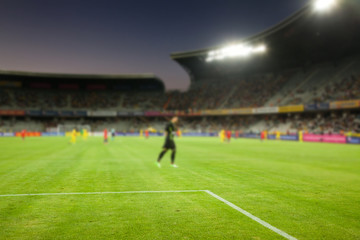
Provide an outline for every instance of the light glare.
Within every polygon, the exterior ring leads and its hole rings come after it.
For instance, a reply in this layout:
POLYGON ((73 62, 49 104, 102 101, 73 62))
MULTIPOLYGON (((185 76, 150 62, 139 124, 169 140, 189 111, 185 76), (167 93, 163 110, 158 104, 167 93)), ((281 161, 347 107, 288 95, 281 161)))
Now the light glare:
POLYGON ((336 5, 336 0, 316 0, 314 4, 314 7, 316 11, 326 11, 332 8, 336 5))
POLYGON ((252 46, 240 44, 236 44, 238 45, 231 45, 218 50, 210 51, 206 59, 207 62, 211 62, 215 60, 222 60, 227 58, 246 57, 251 56, 249 55, 263 53, 267 50, 265 45, 252 46))

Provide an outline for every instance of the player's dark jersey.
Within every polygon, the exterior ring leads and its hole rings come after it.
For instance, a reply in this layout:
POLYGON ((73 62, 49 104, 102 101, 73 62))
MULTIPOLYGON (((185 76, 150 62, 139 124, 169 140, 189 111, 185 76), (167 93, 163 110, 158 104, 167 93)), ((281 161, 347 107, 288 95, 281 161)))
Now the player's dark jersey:
POLYGON ((166 136, 165 144, 164 144, 163 148, 171 149, 175 149, 176 148, 174 140, 174 134, 175 128, 173 123, 171 122, 169 122, 166 126, 165 128, 166 136))
POLYGON ((165 130, 167 134, 166 139, 167 140, 173 140, 174 138, 174 134, 175 128, 173 123, 171 122, 169 122, 166 126, 165 130))

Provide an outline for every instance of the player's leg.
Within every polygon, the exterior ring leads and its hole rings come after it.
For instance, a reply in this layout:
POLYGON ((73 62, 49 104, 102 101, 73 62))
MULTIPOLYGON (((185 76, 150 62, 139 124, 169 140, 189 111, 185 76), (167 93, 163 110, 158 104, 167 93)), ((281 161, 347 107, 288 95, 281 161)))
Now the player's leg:
POLYGON ((171 166, 176 168, 178 167, 175 163, 176 150, 176 146, 174 141, 172 142, 172 146, 171 151, 172 149, 171 158, 171 166))
POLYGON ((159 164, 162 158, 168 150, 167 148, 164 148, 160 153, 158 157, 157 163, 158 162, 159 164))
POLYGON ((175 163, 176 149, 174 149, 176 148, 172 149, 171 158, 171 164, 173 167, 177 167, 177 165, 175 163))
POLYGON ((160 162, 162 158, 168 150, 167 148, 163 148, 163 149, 160 153, 158 157, 158 159, 156 163, 159 168, 161 168, 161 166, 160 162))

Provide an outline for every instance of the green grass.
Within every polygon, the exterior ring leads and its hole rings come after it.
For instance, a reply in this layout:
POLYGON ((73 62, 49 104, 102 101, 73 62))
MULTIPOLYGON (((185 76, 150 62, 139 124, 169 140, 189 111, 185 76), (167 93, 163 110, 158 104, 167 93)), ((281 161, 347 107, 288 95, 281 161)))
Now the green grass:
MULTIPOLYGON (((241 139, 223 145, 216 138, 187 138, 177 139, 177 170, 170 167, 170 152, 164 157, 161 170, 156 167, 155 161, 163 143, 163 138, 152 138, 148 140, 137 138, 119 138, 107 145, 102 144, 102 139, 94 137, 85 142, 81 140, 75 145, 70 145, 67 138, 28 138, 24 142, 18 138, 0 138, 0 194, 79 192, 207 189, 298 239, 360 239, 360 146, 348 145, 270 141, 264 142, 241 139)), ((256 239, 284 239, 278 235, 204 192, 189 193, 151 193, 137 194, 0 197, 0 239, 256 239)))

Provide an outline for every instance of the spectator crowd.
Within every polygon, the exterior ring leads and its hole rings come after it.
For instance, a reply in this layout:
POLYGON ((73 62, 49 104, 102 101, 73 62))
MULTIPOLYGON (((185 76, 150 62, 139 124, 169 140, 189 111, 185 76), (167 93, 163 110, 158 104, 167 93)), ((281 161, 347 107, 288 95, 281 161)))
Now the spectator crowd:
MULTIPOLYGON (((46 89, 8 88, 0 88, 0 108, 9 107, 25 109, 45 109, 49 110, 66 109, 103 110, 110 109, 127 109, 155 111, 162 110, 172 110, 193 111, 209 109, 243 108, 268 106, 269 101, 277 96, 281 99, 280 91, 291 79, 293 75, 279 74, 267 74, 265 75, 246 76, 242 77, 223 79, 205 79, 198 81, 194 81, 188 91, 184 92, 176 91, 170 91, 166 93, 150 91, 151 92, 124 92, 112 90, 68 90, 46 89)), ((330 81, 325 83, 320 87, 306 88, 306 84, 292 93, 284 93, 283 99, 287 97, 286 105, 297 104, 320 103, 332 101, 355 99, 360 99, 360 74, 352 74, 339 81, 330 81)))

